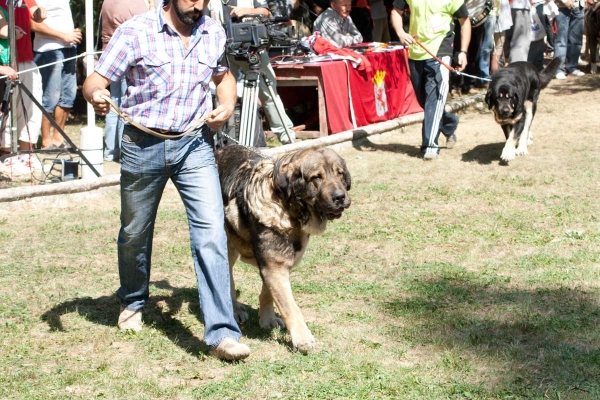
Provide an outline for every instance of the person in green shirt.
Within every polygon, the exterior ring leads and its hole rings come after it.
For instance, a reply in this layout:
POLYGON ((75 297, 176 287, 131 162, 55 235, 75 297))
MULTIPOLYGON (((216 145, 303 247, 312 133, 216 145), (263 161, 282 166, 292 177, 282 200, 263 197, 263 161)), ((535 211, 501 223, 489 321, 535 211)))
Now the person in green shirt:
POLYGON ((437 142, 441 131, 446 137, 446 148, 452 148, 456 142, 456 130, 459 120, 457 116, 444 110, 449 88, 449 70, 444 67, 422 48, 416 44, 417 41, 449 66, 454 52, 459 50, 457 71, 463 71, 467 64, 467 50, 470 42, 471 26, 468 16, 468 12, 463 0, 430 0, 426 1, 404 0, 395 0, 391 16, 392 25, 398 36, 401 43, 409 48, 409 61, 411 80, 418 102, 424 110, 424 120, 422 128, 422 143, 421 150, 424 160, 434 160, 438 158, 440 148, 437 142), (455 19, 459 21, 461 37, 460 49, 453 49, 455 19), (409 33, 405 32, 402 23, 402 14, 406 8, 410 8, 410 18, 409 33))

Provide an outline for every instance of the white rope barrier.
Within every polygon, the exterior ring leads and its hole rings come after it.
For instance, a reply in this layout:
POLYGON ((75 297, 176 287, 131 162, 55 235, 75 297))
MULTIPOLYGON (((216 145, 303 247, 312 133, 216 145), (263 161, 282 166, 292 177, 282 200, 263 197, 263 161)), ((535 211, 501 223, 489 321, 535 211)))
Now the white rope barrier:
MULTIPOLYGON (((102 54, 102 51, 98 51, 96 52, 89 53, 85 52, 79 55, 61 60, 46 64, 40 67, 38 67, 32 68, 17 72, 17 75, 23 74, 31 71, 38 70, 42 68, 48 67, 53 65, 80 58, 90 55, 102 54)), ((0 76, 0 80, 9 77, 6 75, 2 75, 4 76, 0 76)))

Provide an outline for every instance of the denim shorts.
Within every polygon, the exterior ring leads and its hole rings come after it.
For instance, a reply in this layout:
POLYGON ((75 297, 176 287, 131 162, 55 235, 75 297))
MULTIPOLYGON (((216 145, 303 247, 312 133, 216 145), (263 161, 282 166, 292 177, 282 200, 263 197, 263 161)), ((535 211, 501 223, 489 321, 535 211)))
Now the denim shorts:
POLYGON ((34 59, 35 64, 40 68, 40 74, 42 78, 42 84, 43 92, 42 103, 45 110, 52 113, 57 106, 69 109, 73 107, 77 89, 76 74, 76 59, 44 67, 44 65, 76 56, 77 51, 75 46, 69 48, 65 48, 43 52, 35 52, 34 59))

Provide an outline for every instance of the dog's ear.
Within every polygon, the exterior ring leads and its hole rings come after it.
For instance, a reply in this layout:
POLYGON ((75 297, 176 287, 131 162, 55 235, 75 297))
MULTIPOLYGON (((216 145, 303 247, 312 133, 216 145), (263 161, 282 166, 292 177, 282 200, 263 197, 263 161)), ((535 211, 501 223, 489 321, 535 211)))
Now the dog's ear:
POLYGON ((342 162, 344 180, 346 184, 346 189, 348 192, 351 188, 351 175, 343 159, 341 159, 341 164, 342 162))
POLYGON ((488 109, 491 109, 493 105, 494 100, 493 97, 493 91, 491 87, 489 88, 488 89, 486 93, 485 100, 485 101, 488 106, 488 109))
POLYGON ((292 188, 290 183, 291 179, 290 168, 290 163, 284 163, 276 162, 274 167, 273 180, 273 185, 276 193, 281 197, 287 200, 290 198, 292 188))

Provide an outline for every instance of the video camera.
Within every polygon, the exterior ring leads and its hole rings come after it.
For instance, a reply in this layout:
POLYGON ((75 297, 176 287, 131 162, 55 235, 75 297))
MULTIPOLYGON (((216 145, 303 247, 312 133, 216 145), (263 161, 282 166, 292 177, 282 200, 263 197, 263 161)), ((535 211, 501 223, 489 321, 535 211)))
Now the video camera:
POLYGON ((277 16, 270 18, 255 14, 243 16, 245 22, 236 22, 232 18, 227 27, 227 52, 239 60, 246 60, 250 62, 257 62, 260 57, 259 53, 264 50, 268 49, 272 46, 277 46, 282 48, 295 49, 299 42, 298 40, 292 39, 295 35, 295 30, 293 26, 286 26, 282 23, 289 21, 289 17, 277 16), (248 17, 253 19, 248 21, 248 17))

